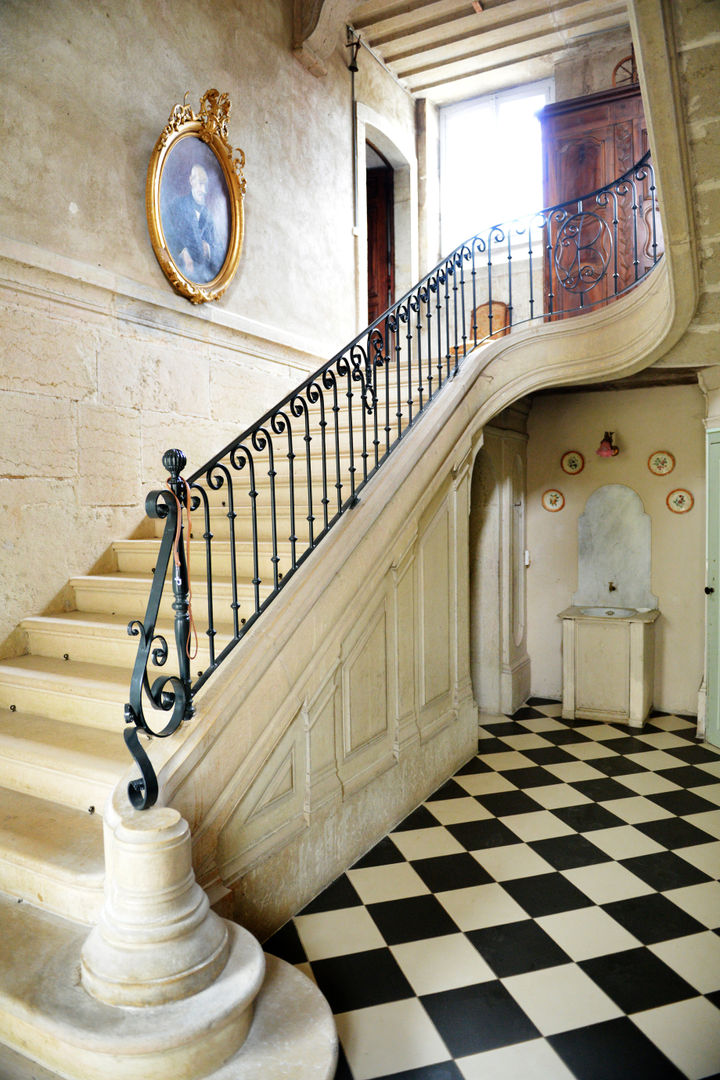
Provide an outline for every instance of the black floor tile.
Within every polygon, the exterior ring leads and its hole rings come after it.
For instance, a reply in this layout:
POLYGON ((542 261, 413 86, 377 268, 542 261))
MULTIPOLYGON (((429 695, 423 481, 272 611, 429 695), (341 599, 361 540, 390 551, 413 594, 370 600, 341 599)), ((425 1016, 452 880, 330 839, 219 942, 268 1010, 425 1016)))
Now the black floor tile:
POLYGON ((516 721, 539 718, 544 716, 544 714, 535 708, 529 703, 521 707, 512 714, 514 720, 516 721))
MULTIPOLYGON (((636 792, 610 778, 598 778, 582 781, 572 782, 571 786, 582 794, 595 801, 601 802, 636 796, 636 792)), ((596 762, 592 761, 593 767, 596 762)))
POLYGON ((456 1058, 539 1037, 539 1032, 502 984, 497 980, 421 997, 421 1001, 451 1053, 456 1058))
MULTIPOLYGON (((391 864, 405 861, 404 857, 388 835, 378 842, 366 855, 362 857, 353 865, 353 869, 357 869, 391 864)), ((436 826, 438 821, 434 818, 436 826)))
POLYGON ((527 730, 523 725, 512 720, 501 721, 503 722, 483 723, 482 726, 491 736, 499 738, 512 735, 527 735, 527 730))
POLYGON ((553 746, 532 748, 533 749, 523 749, 522 754, 538 765, 544 765, 561 763, 578 760, 574 756, 561 749, 557 746, 553 746))
POLYGON ((654 893, 647 895, 609 903, 601 905, 606 912, 639 940, 646 945, 705 931, 707 928, 660 893, 654 893))
POLYGON ((390 1074, 375 1079, 377 1080, 463 1080, 462 1075, 454 1061, 447 1061, 390 1074))
POLYGON ((391 952, 386 947, 343 956, 313 961, 312 970, 318 986, 327 999, 334 1014, 414 997, 414 992, 391 952))
POLYGON ((683 788, 697 788, 707 784, 718 783, 718 777, 694 765, 685 765, 657 771, 659 775, 683 788))
POLYGON ((334 1080, 353 1080, 353 1077, 343 1050, 342 1045, 339 1045, 338 1050, 338 1062, 334 1078, 334 1080))
POLYGON ((686 747, 672 748, 668 752, 684 763, 697 765, 709 762, 716 762, 720 761, 720 756, 718 752, 701 745, 690 745, 686 747))
POLYGON ((425 828, 438 826, 438 822, 434 815, 424 806, 421 806, 412 812, 399 824, 395 828, 392 832, 408 831, 425 828))
POLYGON ((571 960, 551 937, 532 919, 470 931, 465 934, 500 979, 567 963, 571 960))
POLYGON ((619 776, 648 771, 645 767, 637 763, 627 759, 621 755, 589 759, 587 763, 609 777, 619 776))
POLYGON ((585 836, 573 834, 530 842, 529 846, 535 850, 538 854, 557 870, 562 870, 611 861, 610 857, 594 845, 585 836))
POLYGON ((685 816, 698 813, 717 810, 718 806, 694 791, 683 789, 673 790, 648 795, 647 798, 671 813, 680 816, 685 816))
POLYGON ((589 832, 594 830, 625 826, 626 822, 613 814, 601 805, 591 802, 556 808, 552 811, 559 819, 572 828, 579 832, 589 832))
POLYGON ((446 782, 431 795, 426 802, 430 803, 433 801, 445 800, 453 798, 467 798, 468 792, 455 781, 451 779, 446 782))
POLYGON ((684 1076, 629 1019, 624 1017, 550 1036, 548 1042, 579 1080, 675 1080, 684 1080, 684 1076))
POLYGON ((542 732, 542 737, 548 741, 558 746, 592 741, 589 737, 572 729, 556 729, 542 732))
POLYGON ((720 989, 710 993, 704 996, 720 1010, 720 989))
POLYGON ((637 823, 635 827, 647 836, 671 850, 711 842, 716 838, 681 818, 669 818, 653 821, 637 823))
POLYGON ((314 914, 342 908, 360 906, 362 902, 347 876, 343 874, 338 878, 303 909, 302 914, 314 914))
MULTIPOLYGON (((506 753, 510 751, 511 747, 499 738, 490 736, 478 740, 478 753, 483 757, 502 752, 506 753)), ((491 764, 491 757, 488 763, 491 764)))
POLYGON ((447 826, 448 831, 469 851, 502 846, 520 842, 518 837, 510 829, 497 819, 488 819, 476 821, 455 823, 447 826))
POLYGON ((458 933, 458 928, 437 899, 429 894, 420 896, 381 902, 367 905, 367 909, 375 922, 388 945, 392 945, 434 937, 458 933))
POLYGON ((264 951, 276 956, 291 964, 300 964, 307 961, 307 956, 301 942, 294 921, 289 921, 264 942, 263 947, 264 951))
POLYGON ((562 704, 559 699, 549 699, 541 697, 530 697, 526 703, 526 707, 532 707, 554 705, 562 704))
POLYGON ((708 875, 671 851, 666 851, 620 860, 621 864, 642 880, 660 892, 706 882, 712 880, 708 875))
POLYGON ((558 784, 559 782, 557 778, 541 766, 529 766, 500 772, 500 774, 521 789, 558 784))
POLYGON ((485 794, 476 796, 477 801, 493 814, 499 817, 506 815, 522 814, 528 812, 536 812, 541 809, 540 805, 523 791, 515 790, 485 794))
POLYGON ((503 889, 534 918, 559 912, 593 906, 593 902, 570 882, 559 873, 549 873, 526 878, 520 878, 503 882, 503 889))
POLYGON ((658 957, 644 947, 598 957, 583 961, 579 965, 610 998, 627 1014, 655 1008, 688 998, 697 997, 697 991, 658 957))
POLYGON ((492 771, 489 765, 476 756, 474 756, 463 766, 461 767, 455 775, 457 776, 470 775, 481 773, 486 773, 492 771))
POLYGON ((654 748, 635 736, 629 736, 625 735, 612 740, 603 740, 603 745, 619 754, 633 754, 653 751, 654 748))
POLYGON ((494 880, 480 865, 474 857, 467 853, 462 853, 411 861, 412 866, 432 893, 436 893, 490 883, 494 880))

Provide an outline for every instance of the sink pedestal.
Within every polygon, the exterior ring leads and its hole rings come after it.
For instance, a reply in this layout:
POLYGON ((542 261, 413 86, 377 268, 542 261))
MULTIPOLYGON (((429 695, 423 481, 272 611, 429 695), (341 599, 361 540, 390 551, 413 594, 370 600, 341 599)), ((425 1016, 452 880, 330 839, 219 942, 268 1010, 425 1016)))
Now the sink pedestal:
POLYGON ((558 615, 563 621, 563 702, 562 715, 564 719, 579 718, 619 720, 641 729, 652 707, 654 657, 654 625, 660 613, 658 609, 634 612, 625 616, 585 614, 580 606, 571 606, 558 615))

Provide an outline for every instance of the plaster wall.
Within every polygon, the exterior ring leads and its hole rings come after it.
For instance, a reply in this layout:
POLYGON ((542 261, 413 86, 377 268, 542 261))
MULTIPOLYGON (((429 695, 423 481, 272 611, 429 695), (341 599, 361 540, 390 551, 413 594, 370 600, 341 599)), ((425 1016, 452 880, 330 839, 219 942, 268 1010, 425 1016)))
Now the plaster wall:
MULTIPOLYGON (((182 0, 170 6, 145 0, 96 7, 77 0, 8 0, 0 6, 0 88, 4 135, 0 180, 5 194, 0 232, 0 396, 4 429, 0 447, 0 509, 4 523, 0 555, 0 656, 23 649, 14 627, 23 616, 72 604, 64 584, 71 575, 113 568, 110 540, 138 533, 146 491, 164 482, 161 454, 172 445, 188 454, 188 475, 355 335, 356 237, 353 230, 352 103, 342 35, 322 80, 298 64, 291 51, 292 4, 222 0, 208 8, 182 0), (150 153, 173 107, 189 89, 189 102, 197 110, 200 95, 211 85, 231 94, 230 141, 246 152, 245 238, 238 273, 219 303, 195 306, 173 293, 152 253, 145 216, 145 180, 150 153)), ((364 52, 355 92, 414 146, 414 109, 410 97, 364 52)))
POLYGON ((561 622, 556 615, 569 605, 578 587, 578 520, 590 495, 605 484, 624 484, 638 493, 651 520, 651 591, 658 596, 661 616, 655 626, 654 707, 695 715, 703 667, 705 597, 703 592, 705 524, 704 400, 696 386, 675 386, 622 391, 563 393, 535 397, 529 418, 527 532, 531 561, 527 574, 528 624, 528 650, 531 658, 533 694, 560 698, 562 690, 561 622), (666 449, 676 457, 675 471, 663 477, 652 475, 647 464, 651 452, 666 449), (676 488, 690 489, 696 501, 687 514, 673 514, 666 506, 667 493, 676 488), (581 474, 564 474, 559 463, 564 451, 579 450, 586 460, 581 474), (613 430, 620 451, 616 458, 600 459, 595 453, 604 430, 613 430), (541 505, 542 493, 556 487, 565 495, 565 507, 559 512, 546 512, 541 505))

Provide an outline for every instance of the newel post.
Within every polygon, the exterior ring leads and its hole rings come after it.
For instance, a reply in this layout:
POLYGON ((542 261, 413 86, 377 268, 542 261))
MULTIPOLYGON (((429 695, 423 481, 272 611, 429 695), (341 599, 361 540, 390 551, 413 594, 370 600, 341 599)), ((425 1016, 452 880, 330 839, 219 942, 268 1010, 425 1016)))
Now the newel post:
POLYGON ((194 714, 191 689, 189 649, 191 632, 190 609, 190 581, 184 542, 184 524, 182 512, 187 506, 188 488, 181 474, 187 463, 186 455, 179 449, 169 449, 164 454, 162 460, 163 466, 169 472, 168 486, 178 501, 180 509, 174 552, 172 577, 174 622, 174 626, 179 668, 179 677, 185 691, 185 702, 184 719, 190 719, 194 714))

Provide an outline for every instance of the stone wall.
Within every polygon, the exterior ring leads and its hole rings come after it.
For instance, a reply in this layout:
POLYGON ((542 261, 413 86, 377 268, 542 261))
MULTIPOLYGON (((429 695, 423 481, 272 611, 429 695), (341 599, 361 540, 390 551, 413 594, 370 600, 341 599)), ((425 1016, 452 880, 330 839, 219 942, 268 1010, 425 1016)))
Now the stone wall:
MULTIPOLYGON (((325 78, 317 80, 296 61, 291 50, 291 3, 224 0, 208 5, 130 0, 98 7, 75 0, 8 0, 0 6, 0 99, 3 103, 3 148, 0 177, 4 193, 0 248, 0 398, 4 419, 0 453, 0 509, 4 523, 0 554, 0 656, 21 647, 13 629, 22 617, 69 604, 65 583, 69 576, 112 567, 108 544, 141 528, 145 492, 164 481, 159 456, 172 444, 185 450, 192 471, 355 335, 360 313, 355 300, 360 238, 353 233, 352 105, 344 37, 341 32, 325 78), (230 93, 230 142, 246 151, 245 241, 238 271, 221 301, 196 307, 172 292, 152 252, 146 223, 145 182, 150 154, 174 104, 188 91, 193 108, 209 86, 230 93)), ((364 53, 355 93, 414 143, 414 110, 411 100, 371 57, 364 53)))

